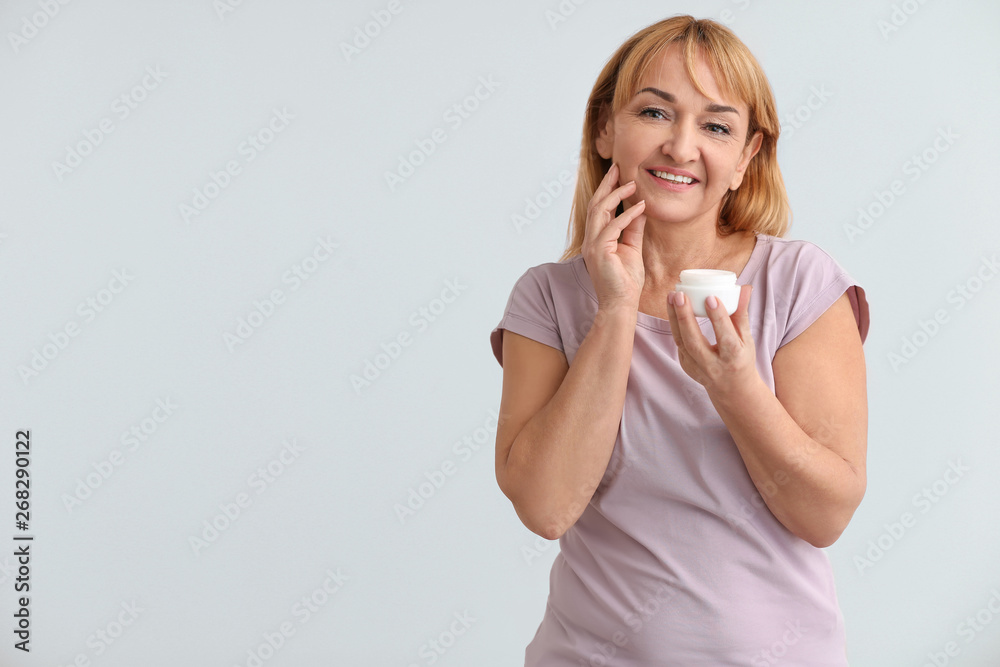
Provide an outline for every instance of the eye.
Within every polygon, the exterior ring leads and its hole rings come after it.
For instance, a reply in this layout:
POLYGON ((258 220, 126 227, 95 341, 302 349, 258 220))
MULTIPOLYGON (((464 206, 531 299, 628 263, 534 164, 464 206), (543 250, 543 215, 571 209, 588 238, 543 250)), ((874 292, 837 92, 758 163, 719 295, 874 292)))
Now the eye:
MULTIPOLYGON (((648 107, 641 110, 638 115, 643 116, 648 112, 659 114, 663 117, 663 111, 657 108, 653 107, 648 107)), ((650 115, 646 117, 651 117, 650 115)))
MULTIPOLYGON (((667 118, 664 111, 655 107, 646 107, 639 111, 637 115, 641 117, 654 118, 667 118)), ((723 136, 732 134, 730 128, 724 124, 716 123, 709 123, 704 127, 709 128, 709 133, 723 136)))

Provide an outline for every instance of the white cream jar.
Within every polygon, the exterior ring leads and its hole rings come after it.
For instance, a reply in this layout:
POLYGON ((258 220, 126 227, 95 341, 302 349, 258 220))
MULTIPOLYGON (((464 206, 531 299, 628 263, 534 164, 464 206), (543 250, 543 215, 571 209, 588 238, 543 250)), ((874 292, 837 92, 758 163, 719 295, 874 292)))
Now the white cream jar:
POLYGON ((730 271, 707 269, 690 269, 680 271, 681 282, 675 285, 675 290, 684 293, 689 298, 696 316, 708 317, 705 307, 705 299, 710 295, 715 296, 730 316, 735 312, 738 305, 741 288, 736 282, 737 278, 736 274, 730 271))

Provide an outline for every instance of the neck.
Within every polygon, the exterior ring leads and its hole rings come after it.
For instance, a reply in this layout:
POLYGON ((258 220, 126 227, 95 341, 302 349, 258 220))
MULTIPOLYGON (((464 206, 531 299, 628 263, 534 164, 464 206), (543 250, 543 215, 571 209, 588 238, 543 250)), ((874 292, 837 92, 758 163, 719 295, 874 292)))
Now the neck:
POLYGON ((682 270, 689 269, 712 269, 735 270, 726 264, 732 260, 734 248, 749 233, 738 232, 728 236, 719 235, 717 226, 709 227, 703 223, 680 224, 674 223, 665 223, 647 219, 644 231, 642 252, 645 275, 644 291, 659 293, 673 290, 682 270))

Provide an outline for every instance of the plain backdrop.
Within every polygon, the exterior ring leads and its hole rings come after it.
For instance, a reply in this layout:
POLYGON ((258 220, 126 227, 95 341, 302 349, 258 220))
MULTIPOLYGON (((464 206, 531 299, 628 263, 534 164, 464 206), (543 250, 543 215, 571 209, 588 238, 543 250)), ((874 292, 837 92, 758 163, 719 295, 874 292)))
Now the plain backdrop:
POLYGON ((830 549, 853 665, 1000 665, 1000 556, 997 413, 1000 310, 996 112, 1000 99, 1000 5, 994 2, 595 2, 345 2, 14 0, 0 4, 0 309, 0 638, 0 665, 518 666, 543 614, 557 544, 525 530, 495 482, 493 452, 502 373, 487 343, 516 280, 529 267, 558 259, 565 245, 585 101, 606 58, 633 32, 681 12, 723 21, 749 46, 769 76, 783 124, 778 153, 794 216, 787 237, 812 241, 831 254, 867 292, 872 319, 866 350, 870 417, 867 495, 846 532, 830 549), (15 537, 30 535, 30 654, 14 649, 18 569, 15 537), (16 432, 30 429, 30 522, 24 531, 15 525, 16 432))

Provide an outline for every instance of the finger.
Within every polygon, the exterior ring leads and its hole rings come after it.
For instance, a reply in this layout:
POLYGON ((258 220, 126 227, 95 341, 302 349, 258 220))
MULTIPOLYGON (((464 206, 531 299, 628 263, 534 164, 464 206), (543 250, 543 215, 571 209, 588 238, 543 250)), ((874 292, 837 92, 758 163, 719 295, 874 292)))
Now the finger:
POLYGON ((613 219, 605 229, 607 232, 600 237, 600 241, 607 241, 612 240, 619 241, 625 229, 644 213, 645 204, 644 199, 636 204, 625 209, 622 214, 613 219))
MULTIPOLYGON (((641 253, 646 217, 644 213, 638 213, 622 230, 620 243, 630 246, 634 248, 641 253)), ((625 211, 620 218, 630 211, 639 208, 644 212, 644 206, 640 208, 638 204, 625 211)), ((644 205, 644 199, 641 203, 644 205)))
MULTIPOLYGON (((742 347, 742 340, 724 306, 718 298, 706 299, 705 309, 714 329, 717 347, 721 358, 727 359, 739 353, 742 347), (715 303, 715 307, 710 306, 713 299, 715 303)), ((735 311, 732 317, 737 316, 735 311)))
POLYGON ((612 163, 612 165, 602 178, 592 196, 588 205, 587 219, 587 223, 585 227, 585 241, 591 242, 595 241, 604 225, 602 224, 597 224, 596 217, 599 212, 600 202, 604 200, 611 191, 617 182, 619 168, 616 163, 612 163))
POLYGON ((602 198, 614 188, 618 182, 619 170, 617 163, 612 163, 612 165, 602 178, 595 191, 593 196, 602 198))
MULTIPOLYGON (((590 203, 591 208, 606 208, 613 197, 616 189, 620 189, 628 185, 633 182, 622 183, 620 180, 620 169, 615 162, 603 177, 592 195, 590 203)), ((618 201, 614 201, 614 206, 617 206, 618 201)))
POLYGON ((685 353, 692 357, 698 365, 704 367, 705 359, 708 349, 709 343, 698 325, 690 302, 690 298, 678 291, 674 293, 673 305, 668 304, 668 314, 671 324, 671 331, 678 342, 679 349, 683 346, 685 353), (683 298, 683 304, 678 302, 683 298))
MULTIPOLYGON (((623 202, 625 198, 633 193, 635 189, 635 182, 631 181, 620 186, 601 199, 593 213, 600 213, 594 216, 595 220, 599 220, 603 223, 598 233, 602 240, 609 240, 605 237, 614 229, 614 236, 616 240, 624 224, 614 225, 617 220, 616 213, 618 205, 623 202)), ((626 206, 623 214, 633 207, 626 206)))

